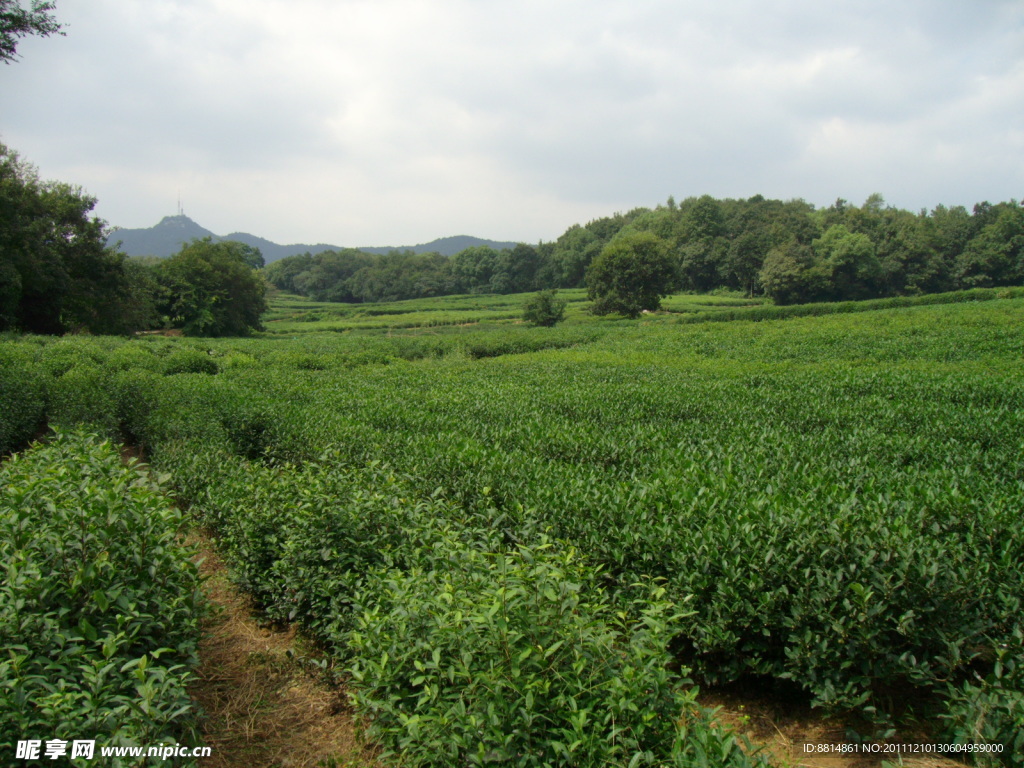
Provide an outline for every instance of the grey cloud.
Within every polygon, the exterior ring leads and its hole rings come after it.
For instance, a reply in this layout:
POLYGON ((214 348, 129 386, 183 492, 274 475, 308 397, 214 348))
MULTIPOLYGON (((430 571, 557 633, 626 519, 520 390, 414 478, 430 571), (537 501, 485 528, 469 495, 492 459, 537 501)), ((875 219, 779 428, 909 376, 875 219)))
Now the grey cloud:
POLYGON ((894 205, 966 204, 965 194, 1005 200, 1022 171, 1024 10, 1018 2, 938 0, 820 2, 789 0, 766 4, 752 0, 627 3, 609 0, 533 0, 500 4, 458 0, 346 0, 220 0, 216 3, 194 0, 63 0, 59 12, 72 22, 67 39, 34 41, 23 62, 0 71, 6 102, 0 135, 53 175, 75 168, 90 176, 76 180, 111 202, 104 214, 115 223, 148 207, 154 220, 169 211, 154 191, 176 181, 195 185, 208 218, 250 217, 287 233, 276 237, 365 243, 398 240, 398 228, 421 240, 483 224, 503 230, 478 234, 534 240, 560 234, 533 227, 567 226, 589 209, 593 216, 689 194, 801 196, 819 204, 881 191, 894 205))

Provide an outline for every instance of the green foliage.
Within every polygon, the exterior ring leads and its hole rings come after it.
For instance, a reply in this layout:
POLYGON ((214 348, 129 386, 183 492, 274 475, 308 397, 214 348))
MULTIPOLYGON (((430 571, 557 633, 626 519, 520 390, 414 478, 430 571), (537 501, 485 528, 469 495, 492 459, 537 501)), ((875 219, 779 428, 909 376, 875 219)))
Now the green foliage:
POLYGON ((684 717, 714 745, 715 765, 751 765, 734 740, 711 729, 708 718, 694 704, 695 691, 682 692, 679 679, 668 671, 667 645, 673 635, 673 607, 656 590, 629 623, 616 615, 588 569, 574 553, 542 538, 534 547, 519 546, 505 553, 479 549, 449 534, 441 534, 413 569, 380 574, 379 597, 366 608, 350 641, 356 653, 350 690, 371 736, 393 749, 404 765, 419 766, 479 765, 506 761, 522 766, 689 765, 678 721, 684 717))
POLYGON ((65 34, 60 32, 61 26, 52 15, 56 3, 33 0, 29 9, 22 8, 18 0, 0 0, 0 61, 10 63, 18 58, 16 51, 19 38, 34 35, 45 37, 55 34, 65 34))
POLYGON ((115 437, 118 424, 118 413, 116 397, 111 385, 109 373, 96 365, 81 364, 72 368, 54 381, 50 386, 49 425, 55 428, 71 428, 77 425, 86 425, 93 431, 106 436, 115 437))
POLYGON ((0 591, 0 749, 10 755, 15 741, 33 733, 66 740, 101 734, 107 745, 145 745, 194 737, 191 701, 185 689, 197 660, 199 598, 197 569, 178 540, 181 517, 142 470, 124 464, 113 445, 80 433, 58 434, 52 442, 11 458, 0 469, 0 557, 5 569, 0 591))
POLYGON ((1024 634, 1018 631, 1015 635, 1012 643, 998 648, 994 669, 984 678, 978 677, 950 690, 946 713, 941 716, 946 724, 944 736, 949 743, 977 749, 973 754, 974 764, 983 768, 1019 768, 1024 765, 1024 660, 1024 634), (991 751, 994 746, 1003 747, 1001 752, 991 751))
POLYGON ((759 283, 763 286, 765 294, 780 305, 806 302, 824 298, 828 290, 828 277, 826 272, 815 260, 813 249, 794 240, 784 245, 777 247, 768 253, 758 276, 759 283))
POLYGON ((877 295, 882 270, 877 258, 875 245, 867 235, 859 232, 851 232, 845 225, 833 225, 812 244, 817 258, 820 262, 832 298, 840 300, 855 300, 877 295))
POLYGON ((688 765, 694 748, 706 748, 710 765, 750 765, 735 739, 714 729, 670 668, 667 646, 678 618, 659 593, 639 607, 635 619, 616 612, 597 584, 597 574, 572 552, 545 541, 504 553, 498 530, 480 527, 444 499, 413 501, 403 480, 378 463, 345 469, 345 455, 335 449, 303 465, 262 465, 221 452, 196 452, 182 442, 161 450, 160 464, 176 477, 180 495, 202 510, 205 522, 214 528, 236 576, 272 618, 298 621, 349 663, 354 700, 365 725, 380 743, 399 750, 404 762, 416 765, 476 764, 503 755, 522 764, 627 765, 688 765))
MULTIPOLYGON (((525 696, 586 680, 571 664, 556 677, 537 673, 533 651, 512 667, 537 632, 583 634, 585 646, 560 645, 551 663, 578 657, 624 665, 646 609, 670 602, 688 611, 669 622, 677 668, 703 684, 759 677, 788 681, 820 708, 864 716, 875 736, 897 726, 903 713, 946 730, 934 738, 996 740, 1012 755, 1018 748, 1020 676, 1017 666, 1024 601, 1024 528, 1021 523, 1024 423, 1024 324, 1018 287, 801 307, 753 306, 739 295, 672 297, 670 310, 640 323, 584 317, 576 291, 568 323, 552 331, 490 324, 403 331, 391 328, 279 338, 207 340, 201 350, 220 373, 161 375, 168 360, 196 343, 179 339, 22 341, 11 361, 49 387, 70 374, 107 381, 119 431, 148 446, 155 466, 173 476, 176 495, 215 531, 240 580, 272 618, 300 622, 344 663, 366 674, 360 707, 391 749, 400 743, 425 762, 443 759, 413 741, 459 743, 471 712, 493 745, 525 732, 525 696), (517 599, 503 637, 486 613, 499 595, 517 599), (736 322, 678 324, 715 313, 736 322), (354 629, 367 642, 365 653, 348 643, 354 629), (454 648, 483 648, 464 664, 454 648), (654 599, 648 586, 654 579, 665 594, 654 599), (491 653, 505 641, 512 657, 491 653), (549 584, 560 602, 544 602, 549 584), (501 725, 487 720, 490 701, 501 725)), ((530 731, 532 743, 563 744, 573 722, 547 710, 530 731)), ((723 739, 695 714, 682 744, 713 753, 723 739)), ((435 302, 444 315, 490 307, 494 297, 455 297, 435 302)), ((430 311, 422 301, 358 316, 387 322, 430 311)), ((595 688, 587 717, 596 734, 617 703, 599 695, 595 688)), ((652 653, 643 692, 662 691, 663 652, 652 653)), ((65 391, 87 403, 96 390, 83 385, 65 391)), ((367 308, 351 306, 337 320, 347 323, 367 308)), ((576 748, 610 749, 608 739, 576 748)))
POLYGON ((167 375, 172 375, 185 373, 216 374, 219 370, 218 362, 208 352, 198 348, 181 346, 175 350, 164 359, 163 371, 167 375))
POLYGON ((5 341, 0 343, 0 455, 23 447, 34 436, 44 421, 46 409, 46 377, 35 363, 35 356, 31 348, 5 341))
POLYGON ((527 300, 523 308, 523 320, 532 326, 551 327, 562 321, 565 315, 566 301, 557 297, 557 290, 545 290, 537 293, 527 300))
POLYGON ((778 320, 790 318, 866 312, 904 307, 915 307, 1024 297, 1024 288, 1006 288, 1002 289, 973 289, 952 292, 856 301, 832 302, 818 302, 784 306, 759 304, 755 306, 748 305, 733 309, 725 307, 717 308, 712 311, 705 307, 700 307, 678 318, 677 322, 687 324, 714 322, 778 320))
POLYGON ((204 336, 243 336, 262 328, 261 315, 266 310, 265 285, 252 266, 261 258, 258 252, 239 243, 227 241, 215 243, 207 238, 184 245, 179 253, 161 262, 156 269, 157 278, 165 293, 160 308, 168 318, 172 327, 179 328, 187 335, 204 336))
POLYGON ((640 208, 569 227, 554 243, 522 244, 505 251, 473 246, 449 258, 435 254, 397 253, 375 256, 352 250, 291 257, 266 267, 266 278, 281 289, 324 301, 349 302, 391 301, 463 293, 510 293, 540 289, 579 287, 601 251, 616 239, 645 232, 662 239, 678 270, 672 285, 688 291, 738 290, 751 297, 762 291, 782 304, 829 300, 853 300, 1019 284, 1024 280, 1022 252, 1024 208, 1015 201, 976 205, 973 215, 961 207, 938 206, 931 214, 887 207, 881 195, 873 194, 859 208, 842 200, 822 211, 801 200, 769 200, 759 195, 743 200, 695 197, 650 209, 640 208))
POLYGON ((631 232, 618 237, 606 246, 587 271, 588 297, 594 300, 593 312, 600 315, 618 313, 635 319, 644 311, 655 311, 660 308, 660 299, 671 292, 676 274, 663 241, 650 232, 631 232))
POLYGON ((21 160, 16 153, 0 143, 0 328, 52 334, 81 329, 94 333, 119 334, 135 330, 144 319, 147 297, 126 266, 124 256, 105 247, 104 223, 89 215, 97 202, 76 187, 65 183, 40 181, 34 168, 21 160))

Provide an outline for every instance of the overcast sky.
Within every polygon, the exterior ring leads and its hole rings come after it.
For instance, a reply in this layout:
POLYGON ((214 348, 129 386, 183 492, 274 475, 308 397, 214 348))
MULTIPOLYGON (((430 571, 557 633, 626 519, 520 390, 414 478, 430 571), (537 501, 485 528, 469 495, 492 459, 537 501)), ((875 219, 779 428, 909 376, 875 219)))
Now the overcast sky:
POLYGON ((410 245, 453 234, 532 242, 554 239, 573 223, 687 196, 803 198, 822 207, 841 197, 859 204, 874 191, 902 209, 1024 198, 1024 0, 108 0, 57 0, 57 16, 67 36, 24 40, 17 63, 0 67, 0 139, 38 167, 43 177, 76 183, 100 200, 95 211, 112 226, 147 227, 176 212, 179 191, 186 214, 217 234, 246 231, 283 243, 324 242, 340 245, 410 245))

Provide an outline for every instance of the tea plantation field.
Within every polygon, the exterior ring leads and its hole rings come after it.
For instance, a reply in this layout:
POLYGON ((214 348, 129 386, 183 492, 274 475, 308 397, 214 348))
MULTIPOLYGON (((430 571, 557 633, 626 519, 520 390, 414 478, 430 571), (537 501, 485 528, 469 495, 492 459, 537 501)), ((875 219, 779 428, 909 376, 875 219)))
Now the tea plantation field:
MULTIPOLYGON (((795 318, 731 297, 672 297, 666 311, 634 321, 591 318, 572 295, 567 323, 552 329, 525 328, 510 297, 461 297, 358 308, 280 301, 262 337, 230 340, 6 337, 0 345, 0 451, 20 450, 44 428, 78 427, 143 448, 172 497, 215 535, 238 580, 273 619, 298 622, 340 660, 356 711, 369 736, 410 765, 749 765, 760 762, 695 704, 696 687, 755 681, 791 686, 817 708, 853 716, 864 736, 885 737, 897 724, 924 723, 937 743, 990 748, 958 755, 978 765, 1024 766, 1024 296, 1006 290, 905 307, 881 301, 866 311, 795 318)), ((0 610, 18 599, 5 585, 0 610)), ((82 647, 105 642, 82 634, 82 647)))

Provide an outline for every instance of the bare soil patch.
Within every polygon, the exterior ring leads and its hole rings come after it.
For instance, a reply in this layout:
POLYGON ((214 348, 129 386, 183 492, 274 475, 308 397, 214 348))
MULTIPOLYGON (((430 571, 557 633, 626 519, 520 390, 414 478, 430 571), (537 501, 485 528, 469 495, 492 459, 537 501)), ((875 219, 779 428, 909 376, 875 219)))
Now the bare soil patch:
POLYGON ((206 714, 203 729, 205 743, 212 747, 213 756, 202 763, 209 768, 313 768, 320 766, 373 766, 373 757, 358 740, 344 691, 313 677, 298 659, 312 654, 292 628, 284 630, 259 624, 249 600, 230 583, 225 566, 206 537, 194 535, 191 542, 198 547, 207 597, 213 605, 200 645, 201 664, 190 692, 206 714))
MULTIPOLYGON (((936 754, 863 754, 841 751, 854 748, 846 736, 848 723, 840 719, 821 715, 807 708, 743 692, 737 693, 710 692, 700 695, 699 700, 702 705, 718 710, 716 720, 722 725, 746 737, 756 746, 760 745, 769 756, 772 764, 781 768, 881 768, 883 763, 910 768, 969 768, 965 764, 936 754), (806 752, 805 745, 827 745, 828 753, 806 752)), ((893 745, 915 745, 929 742, 922 734, 902 732, 887 741, 893 745)))

